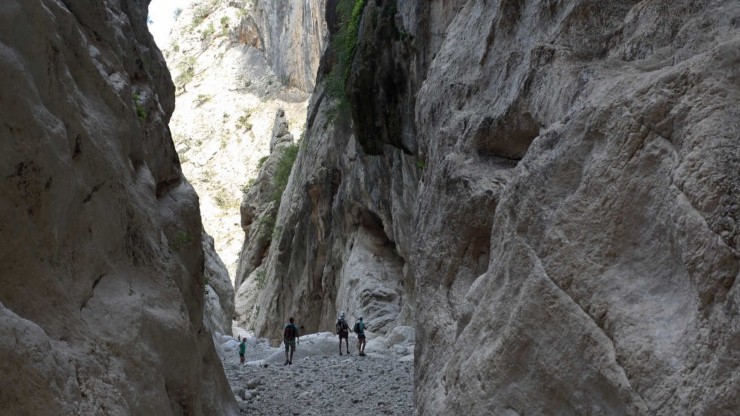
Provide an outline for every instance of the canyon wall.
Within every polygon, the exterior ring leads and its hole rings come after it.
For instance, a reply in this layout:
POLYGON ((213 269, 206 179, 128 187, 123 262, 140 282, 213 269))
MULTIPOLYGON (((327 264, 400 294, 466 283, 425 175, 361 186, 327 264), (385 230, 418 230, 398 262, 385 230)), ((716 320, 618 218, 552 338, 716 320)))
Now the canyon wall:
MULTIPOLYGON (((260 185, 271 190, 249 192, 242 203, 242 225, 247 236, 237 272, 237 321, 278 343, 283 323, 293 315, 307 332, 332 330, 338 313, 344 311, 351 322, 362 316, 371 331, 387 335, 394 327, 414 324, 415 282, 408 264, 414 242, 413 215, 423 163, 415 153, 417 147, 414 119, 415 93, 420 87, 420 77, 440 42, 428 23, 434 22, 437 31, 452 19, 452 7, 442 0, 420 4, 368 3, 361 25, 362 36, 352 71, 348 71, 347 89, 338 94, 326 85, 336 82, 343 57, 341 42, 326 50, 318 71, 319 84, 313 95, 299 154, 281 199, 275 200, 271 186, 272 168, 266 162, 260 185), (418 55, 409 32, 419 30, 418 55)), ((326 22, 333 39, 343 36, 343 28, 351 17, 353 2, 327 2, 326 22)))
POLYGON ((738 284, 740 239, 737 221, 740 214, 740 5, 733 1, 591 1, 470 0, 465 2, 367 0, 357 20, 350 20, 328 2, 326 22, 334 40, 349 25, 357 25, 350 58, 333 44, 322 57, 317 86, 309 107, 306 132, 278 209, 268 243, 246 271, 263 270, 263 290, 252 311, 236 311, 261 334, 279 339, 281 324, 292 315, 309 331, 331 330, 338 311, 364 317, 373 332, 414 321, 417 332, 415 371, 416 406, 419 414, 729 415, 740 406, 738 284), (338 78, 335 70, 348 62, 348 71, 338 78))
POLYGON ((216 251, 213 237, 203 232, 202 245, 204 257, 204 285, 205 289, 204 306, 204 325, 213 335, 219 334, 232 335, 232 322, 235 315, 235 292, 226 267, 216 251))
POLYGON ((177 107, 172 117, 172 133, 185 175, 199 194, 205 230, 214 237, 214 244, 233 281, 243 238, 239 215, 239 202, 256 179, 259 163, 267 158, 274 117, 278 110, 283 111, 295 137, 300 137, 304 127, 308 94, 312 88, 326 31, 322 13, 316 11, 322 4, 291 2, 270 2, 211 0, 193 3, 179 14, 169 44, 162 47, 176 85, 177 107))
POLYGON ((0 213, 0 357, 0 400, 3 415, 99 415, 234 415, 238 412, 210 336, 203 323, 205 283, 203 237, 196 193, 183 176, 167 124, 174 108, 174 89, 163 59, 146 28, 147 2, 128 0, 94 3, 72 0, 5 1, 0 8, 0 213))
POLYGON ((417 406, 421 414, 704 414, 730 414, 740 406, 737 345, 740 339, 738 309, 740 170, 739 114, 740 4, 730 1, 602 1, 598 2, 468 1, 455 18, 418 94, 416 113, 419 149, 427 161, 419 192, 435 198, 420 198, 416 211, 417 243, 412 259, 418 294, 416 369, 417 406))
POLYGON ((269 64, 278 77, 283 80, 285 84, 296 87, 309 93, 313 90, 320 59, 325 47, 327 30, 324 16, 327 0, 311 0, 309 1, 255 1, 255 16, 254 20, 259 30, 269 64))

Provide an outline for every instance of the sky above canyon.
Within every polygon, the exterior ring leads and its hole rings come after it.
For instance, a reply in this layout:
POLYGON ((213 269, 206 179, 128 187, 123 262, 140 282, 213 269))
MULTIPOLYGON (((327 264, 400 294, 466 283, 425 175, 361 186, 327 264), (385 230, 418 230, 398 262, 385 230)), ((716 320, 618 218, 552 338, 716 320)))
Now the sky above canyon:
POLYGON ((160 49, 165 48, 169 42, 169 35, 175 23, 175 11, 178 9, 184 9, 194 0, 152 0, 149 6, 149 29, 160 49))

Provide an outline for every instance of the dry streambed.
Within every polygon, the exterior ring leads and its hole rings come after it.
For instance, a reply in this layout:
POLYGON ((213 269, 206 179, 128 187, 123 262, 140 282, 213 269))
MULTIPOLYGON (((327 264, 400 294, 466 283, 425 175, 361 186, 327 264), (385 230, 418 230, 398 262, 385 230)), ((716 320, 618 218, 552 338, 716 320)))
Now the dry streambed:
POLYGON ((350 355, 339 356, 337 336, 329 333, 312 334, 301 337, 292 365, 284 366, 284 349, 270 347, 265 339, 257 339, 247 332, 236 329, 233 333, 247 335, 247 365, 239 365, 238 342, 230 337, 220 337, 221 345, 219 349, 226 374, 243 414, 256 415, 345 415, 350 414, 413 415, 413 349, 414 345, 413 328, 400 327, 387 337, 375 336, 371 333, 366 350, 367 356, 361 357, 357 355, 356 339, 350 338, 350 355))

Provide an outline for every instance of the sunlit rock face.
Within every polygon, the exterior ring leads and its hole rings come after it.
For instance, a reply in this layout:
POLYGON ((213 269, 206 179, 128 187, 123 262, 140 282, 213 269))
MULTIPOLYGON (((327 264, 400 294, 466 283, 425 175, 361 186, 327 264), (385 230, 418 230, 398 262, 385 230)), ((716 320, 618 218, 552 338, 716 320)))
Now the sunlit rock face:
MULTIPOLYGON (((382 332, 408 320, 416 326, 415 403, 419 414, 552 414, 617 415, 732 414, 739 406, 737 346, 740 341, 737 276, 740 268, 737 218, 740 213, 739 5, 733 1, 431 1, 403 2, 368 0, 359 23, 356 51, 343 86, 345 111, 325 85, 338 61, 331 47, 324 56, 308 113, 306 134, 279 207, 270 243, 263 256, 264 290, 251 319, 258 332, 279 339, 280 323, 294 315, 309 330, 331 330, 337 312, 367 317, 372 330, 382 332)), ((333 35, 339 28, 329 6, 326 18, 333 35)))
MULTIPOLYGON (((206 322, 219 333, 227 316, 235 316, 242 325, 250 326, 247 317, 255 307, 256 282, 247 278, 261 262, 263 243, 253 239, 242 248, 244 233, 240 224, 254 219, 240 219, 240 201, 243 195, 253 194, 270 182, 278 160, 271 156, 276 145, 271 138, 290 137, 290 141, 300 139, 305 124, 308 93, 312 90, 327 33, 323 1, 302 3, 294 2, 211 1, 195 2, 179 13, 168 45, 164 46, 166 59, 173 73, 177 98, 177 108, 170 124, 184 174, 197 190, 205 229, 213 236, 213 243, 204 242, 204 248, 217 249, 218 257, 206 250, 206 322), (238 290, 236 311, 227 300, 227 285, 220 284, 224 266, 238 290), (272 129, 277 113, 285 131, 272 129), (260 167, 270 167, 258 174, 260 167), (238 271, 237 264, 246 266, 238 271)), ((271 215, 268 219, 274 227, 277 204, 264 212, 271 215)), ((274 199, 271 193, 264 202, 274 199)))
POLYGON ((205 230, 214 237, 214 244, 232 280, 236 280, 236 267, 243 238, 240 222, 239 206, 243 195, 256 179, 259 161, 269 156, 269 145, 275 113, 280 109, 284 112, 295 137, 300 138, 305 123, 308 94, 312 88, 325 33, 322 14, 313 10, 318 5, 298 7, 305 2, 202 1, 193 3, 179 14, 169 41, 163 48, 176 85, 177 105, 170 124, 174 142, 181 159, 183 172, 198 193, 205 230))
POLYGON ((261 38, 270 66, 279 78, 285 80, 287 84, 308 92, 312 91, 314 86, 321 56, 325 48, 327 31, 325 17, 325 12, 327 0, 312 0, 308 1, 263 1, 255 2, 255 18, 256 24, 261 30, 261 38))
POLYGON ((3 414, 58 415, 95 414, 118 415, 232 415, 238 413, 208 332, 203 325, 204 291, 204 260, 198 197, 183 176, 167 125, 174 106, 174 88, 161 55, 146 28, 146 2, 19 1, 9 0, 0 5, 0 197, 0 273, 2 280, 0 287, 0 399, 3 414))

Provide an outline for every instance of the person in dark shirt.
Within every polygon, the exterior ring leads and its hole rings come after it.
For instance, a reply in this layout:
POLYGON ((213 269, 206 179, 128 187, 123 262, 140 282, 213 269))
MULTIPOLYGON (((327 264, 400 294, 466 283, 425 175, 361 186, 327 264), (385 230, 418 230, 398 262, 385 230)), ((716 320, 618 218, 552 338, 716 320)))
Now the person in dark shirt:
POLYGON ((245 362, 246 341, 246 338, 242 338, 240 343, 239 346, 239 350, 240 364, 244 364, 245 362))
POLYGON ((291 365, 294 352, 296 348, 297 340, 299 336, 298 329, 294 323, 294 318, 290 316, 289 322, 284 328, 284 336, 285 352, 286 360, 284 365, 291 365))
POLYGON ((346 321, 344 312, 341 312, 336 324, 336 332, 339 337, 339 354, 343 356, 341 347, 343 338, 345 340, 346 350, 347 354, 350 355, 348 343, 349 326, 346 321))

